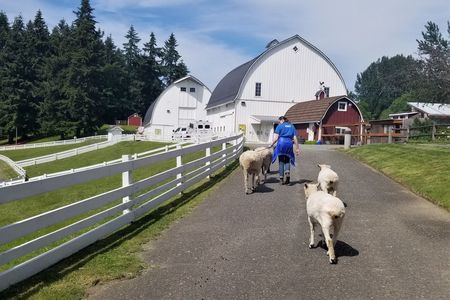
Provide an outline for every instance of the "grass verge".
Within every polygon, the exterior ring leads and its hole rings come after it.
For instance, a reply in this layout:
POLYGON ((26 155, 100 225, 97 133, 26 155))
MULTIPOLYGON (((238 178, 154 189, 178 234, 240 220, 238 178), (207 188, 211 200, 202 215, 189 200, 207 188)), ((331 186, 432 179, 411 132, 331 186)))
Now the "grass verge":
POLYGON ((72 144, 57 146, 51 146, 47 147, 35 148, 15 150, 0 151, 0 154, 6 156, 15 161, 18 161, 30 158, 37 157, 69 150, 97 143, 105 141, 106 140, 90 140, 85 142, 76 144, 72 144))
POLYGON ((446 182, 450 176, 450 147, 441 145, 419 144, 379 144, 375 145, 367 145, 346 150, 344 152, 359 160, 364 162, 385 174, 391 178, 407 187, 414 192, 445 208, 450 211, 450 185, 446 182))
POLYGON ((2 180, 6 180, 17 177, 18 175, 7 163, 1 160, 0 161, 0 181, 2 180))
POLYGON ((209 180, 205 180, 185 192, 162 205, 137 221, 106 238, 90 246, 50 268, 27 280, 8 289, 0 294, 0 299, 20 299, 24 298, 39 299, 79 299, 85 297, 89 288, 101 282, 134 277, 138 275, 147 267, 139 257, 139 253, 143 251, 142 246, 161 234, 164 229, 168 228, 170 224, 186 215, 218 187, 218 183, 228 176, 238 164, 234 163, 217 173, 209 180))

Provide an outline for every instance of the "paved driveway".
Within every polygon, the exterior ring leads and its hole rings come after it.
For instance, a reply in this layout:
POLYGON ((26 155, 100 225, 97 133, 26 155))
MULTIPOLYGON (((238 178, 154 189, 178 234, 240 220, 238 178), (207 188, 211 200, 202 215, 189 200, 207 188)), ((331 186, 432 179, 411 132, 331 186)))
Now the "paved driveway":
POLYGON ((291 186, 281 186, 276 182, 277 174, 271 174, 267 183, 259 188, 259 192, 246 196, 243 191, 243 181, 240 168, 227 178, 215 194, 211 195, 188 216, 176 223, 157 240, 151 242, 143 255, 150 268, 141 276, 132 280, 111 283, 92 290, 91 299, 326 299, 450 299, 450 214, 408 191, 391 180, 343 154, 322 146, 303 147, 299 163, 293 174, 291 186), (338 195, 348 204, 347 213, 336 249, 339 261, 337 265, 329 265, 324 248, 308 249, 309 228, 307 223, 302 183, 306 180, 316 180, 319 162, 331 164, 341 178, 338 195))

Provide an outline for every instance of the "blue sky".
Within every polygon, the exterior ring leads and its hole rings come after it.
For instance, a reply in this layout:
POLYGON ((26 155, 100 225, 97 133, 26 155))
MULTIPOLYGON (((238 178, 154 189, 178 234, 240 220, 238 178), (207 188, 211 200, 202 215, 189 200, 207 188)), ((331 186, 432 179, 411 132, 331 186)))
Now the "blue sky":
MULTIPOLYGON (((334 63, 342 74, 349 89, 353 91, 357 73, 364 71, 370 63, 383 56, 391 56, 401 54, 417 56, 417 44, 416 39, 420 39, 425 23, 430 20, 438 24, 442 32, 447 37, 447 22, 450 18, 450 0, 379 0, 375 1, 353 0, 324 0, 320 1, 302 0, 230 0, 224 1, 198 0, 91 0, 95 15, 100 27, 107 35, 111 34, 116 44, 121 47, 126 33, 132 23, 144 43, 148 40, 150 32, 155 32, 158 44, 161 45, 173 31, 179 43, 179 51, 192 74, 201 80, 212 90, 223 76, 232 69, 260 54, 268 42, 275 38, 279 40, 298 34, 323 51, 334 63)), ((73 12, 80 4, 80 0, 0 0, 0 9, 6 13, 11 20, 20 13, 27 20, 32 18, 40 8, 50 29, 63 18, 70 23, 74 18, 73 12)))

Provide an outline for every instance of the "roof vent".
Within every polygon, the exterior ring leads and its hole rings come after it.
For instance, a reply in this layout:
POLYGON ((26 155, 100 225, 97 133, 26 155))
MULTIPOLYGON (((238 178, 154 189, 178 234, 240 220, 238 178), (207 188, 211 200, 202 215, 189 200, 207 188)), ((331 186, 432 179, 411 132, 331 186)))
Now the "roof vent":
POLYGON ((280 43, 279 42, 277 39, 274 39, 266 45, 266 49, 270 48, 280 43))

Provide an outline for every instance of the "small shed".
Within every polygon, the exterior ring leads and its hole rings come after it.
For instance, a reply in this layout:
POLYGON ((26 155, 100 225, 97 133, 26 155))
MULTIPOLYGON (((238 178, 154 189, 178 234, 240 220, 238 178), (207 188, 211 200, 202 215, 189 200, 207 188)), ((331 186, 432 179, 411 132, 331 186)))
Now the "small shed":
POLYGON ((133 126, 142 126, 142 117, 137 113, 131 114, 128 118, 127 124, 133 126))
POLYGON ((417 112, 419 118, 431 119, 433 122, 437 123, 446 124, 450 123, 450 104, 431 103, 419 102, 408 102, 408 104, 411 108, 412 112, 417 112))
POLYGON ((330 97, 314 100, 297 103, 288 110, 285 115, 289 120, 297 128, 297 135, 300 140, 311 141, 320 141, 326 143, 343 143, 344 133, 346 130, 350 129, 352 133, 352 143, 362 142, 364 130, 364 122, 362 114, 357 105, 353 100, 343 94, 342 96, 330 97))
POLYGON ((117 126, 113 126, 107 130, 108 134, 108 141, 117 141, 121 140, 122 132, 124 131, 121 127, 117 126))

